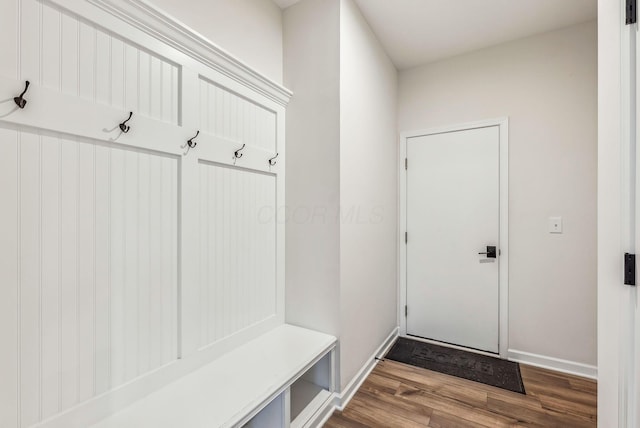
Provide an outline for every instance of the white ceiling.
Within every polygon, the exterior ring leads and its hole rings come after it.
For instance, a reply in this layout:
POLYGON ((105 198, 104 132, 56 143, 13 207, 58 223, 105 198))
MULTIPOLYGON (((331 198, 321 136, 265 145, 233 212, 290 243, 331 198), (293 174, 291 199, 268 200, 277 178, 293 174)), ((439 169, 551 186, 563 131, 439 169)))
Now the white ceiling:
MULTIPOLYGON (((532 35, 595 19, 597 15, 597 0, 355 0, 367 20, 396 66, 400 69, 405 69, 532 35)), ((273 0, 283 9, 300 0, 273 0)))
POLYGON ((284 9, 294 4, 299 2, 301 0, 272 0, 282 9, 284 9))

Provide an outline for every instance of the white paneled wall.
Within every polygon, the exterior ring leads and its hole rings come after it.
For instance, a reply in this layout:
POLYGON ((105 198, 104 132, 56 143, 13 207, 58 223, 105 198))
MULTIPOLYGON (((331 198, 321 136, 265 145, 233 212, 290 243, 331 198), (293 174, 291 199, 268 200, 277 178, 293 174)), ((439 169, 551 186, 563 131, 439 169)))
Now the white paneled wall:
POLYGON ((151 118, 174 124, 179 123, 179 67, 170 61, 122 39, 110 32, 67 11, 61 11, 55 6, 34 1, 4 0, 18 3, 21 18, 18 30, 18 37, 21 53, 18 64, 20 78, 41 84, 46 87, 120 109, 131 110, 151 118), (34 22, 34 16, 39 20, 34 22))
POLYGON ((4 289, 17 295, 18 341, 18 381, 20 393, 20 418, 24 427, 40 421, 177 359, 177 349, 177 158, 82 141, 77 138, 68 138, 0 128, 2 167, 9 167, 0 186, 0 200, 17 211, 12 220, 3 222, 3 229, 16 231, 14 266, 7 266, 12 282, 2 273, 4 289))
POLYGON ((276 256, 274 251, 276 238, 275 205, 276 180, 274 175, 207 163, 200 163, 200 207, 202 230, 200 236, 200 296, 202 327, 200 345, 206 346, 245 328, 276 313, 276 291, 275 282, 276 256))
POLYGON ((224 139, 241 142, 262 149, 275 152, 276 148, 276 114, 268 109, 211 82, 201 78, 199 91, 200 99, 200 127, 203 131, 224 139))
POLYGON ((123 22, 147 7, 137 0, 113 2, 74 0, 0 0, 0 23, 6 36, 0 44, 0 227, 0 427, 80 427, 116 411, 284 321, 283 229, 276 207, 284 205, 284 108, 287 92, 245 70, 208 44, 179 48, 197 37, 183 29, 181 44, 169 42, 169 36, 152 32, 148 24, 137 26, 123 22), (12 99, 23 90, 25 79, 30 81, 26 109, 18 109, 12 99), (130 133, 121 133, 117 125, 133 110, 130 133), (216 58, 227 67, 236 67, 237 76, 213 66, 208 58, 216 58), (195 147, 188 150, 184 143, 199 130, 195 147), (117 7, 133 7, 126 13, 117 13, 117 7), (275 166, 267 163, 280 150, 275 166), (240 158, 233 153, 245 144, 240 158))

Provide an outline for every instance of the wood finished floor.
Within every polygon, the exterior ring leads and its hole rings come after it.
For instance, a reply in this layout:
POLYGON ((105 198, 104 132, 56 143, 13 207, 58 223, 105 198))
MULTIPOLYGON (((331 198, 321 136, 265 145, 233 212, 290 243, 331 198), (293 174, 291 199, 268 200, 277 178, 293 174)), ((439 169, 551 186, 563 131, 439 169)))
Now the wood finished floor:
POLYGON ((378 364, 349 403, 343 412, 336 411, 324 427, 331 428, 396 427, 468 428, 475 427, 596 427, 597 421, 596 409, 597 387, 596 382, 582 378, 528 366, 521 365, 521 371, 527 395, 523 395, 494 387, 385 359, 378 364))

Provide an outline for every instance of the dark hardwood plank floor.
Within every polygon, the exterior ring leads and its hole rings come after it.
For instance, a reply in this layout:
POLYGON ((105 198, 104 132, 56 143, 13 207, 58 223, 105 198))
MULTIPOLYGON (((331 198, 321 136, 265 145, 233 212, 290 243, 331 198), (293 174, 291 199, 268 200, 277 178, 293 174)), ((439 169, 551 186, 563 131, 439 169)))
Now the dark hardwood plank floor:
POLYGON ((527 395, 523 395, 494 387, 385 359, 376 366, 343 412, 336 411, 324 426, 330 428, 392 427, 406 428, 417 427, 450 428, 493 427, 560 427, 564 428, 597 427, 597 385, 594 381, 521 364, 521 371, 527 395))

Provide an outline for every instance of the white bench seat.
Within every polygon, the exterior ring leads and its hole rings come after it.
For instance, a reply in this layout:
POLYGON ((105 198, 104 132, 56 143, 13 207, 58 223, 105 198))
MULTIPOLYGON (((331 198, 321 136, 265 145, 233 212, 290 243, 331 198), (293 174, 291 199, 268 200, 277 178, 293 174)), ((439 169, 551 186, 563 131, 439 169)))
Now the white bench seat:
POLYGON ((269 403, 273 398, 284 391, 313 364, 335 347, 336 338, 326 334, 284 324, 224 355, 196 371, 168 385, 94 425, 93 428, 171 428, 228 427, 240 425, 269 403))

